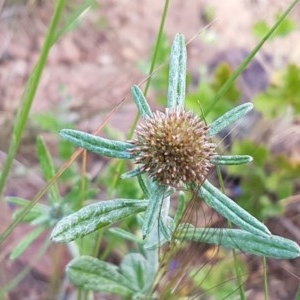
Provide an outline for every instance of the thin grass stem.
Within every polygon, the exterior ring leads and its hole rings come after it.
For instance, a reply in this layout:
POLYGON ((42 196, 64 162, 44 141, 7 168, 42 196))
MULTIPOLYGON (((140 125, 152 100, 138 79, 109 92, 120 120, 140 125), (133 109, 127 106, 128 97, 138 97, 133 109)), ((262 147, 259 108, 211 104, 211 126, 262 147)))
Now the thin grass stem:
POLYGON ((214 107, 217 103, 229 89, 232 85, 233 83, 240 75, 246 68, 253 59, 254 57, 262 47, 269 39, 274 32, 291 11, 298 2, 298 0, 294 0, 288 7, 266 35, 262 39, 258 44, 250 53, 246 58, 239 66, 235 71, 230 77, 216 94, 213 101, 212 100, 212 105, 210 106, 206 112, 206 115, 210 114, 209 113, 214 107))
POLYGON ((0 179, 0 201, 1 201, 3 190, 5 186, 7 178, 22 138, 23 132, 25 128, 33 101, 35 97, 36 93, 43 71, 45 67, 50 49, 52 45, 52 42, 57 31, 57 28, 62 15, 62 12, 66 2, 65 0, 58 1, 54 10, 53 16, 48 29, 43 47, 42 47, 39 59, 28 81, 23 94, 21 103, 16 118, 12 136, 10 144, 6 161, 5 161, 0 179))
POLYGON ((267 268, 266 257, 263 257, 263 264, 264 280, 264 294, 265 300, 268 300, 269 299, 268 288, 267 273, 267 268))

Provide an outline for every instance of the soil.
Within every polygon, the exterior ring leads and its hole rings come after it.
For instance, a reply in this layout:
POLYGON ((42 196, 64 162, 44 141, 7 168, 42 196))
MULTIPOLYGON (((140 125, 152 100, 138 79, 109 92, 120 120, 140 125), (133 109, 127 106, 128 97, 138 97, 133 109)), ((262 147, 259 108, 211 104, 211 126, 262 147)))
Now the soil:
MULTIPOLYGON (((124 134, 128 132, 137 111, 130 96, 130 85, 142 83, 147 73, 145 67, 150 59, 160 23, 164 2, 157 0, 132 1, 124 0, 99 1, 81 17, 77 27, 63 36, 52 48, 33 104, 29 121, 7 185, 5 196, 17 196, 31 200, 45 184, 35 155, 35 143, 37 135, 43 134, 52 152, 56 154, 57 134, 43 131, 33 120, 35 115, 50 112, 59 114, 62 110, 64 121, 72 123, 78 129, 93 132, 105 119, 111 110, 122 103, 109 120, 110 126, 124 134)), ((275 14, 283 11, 291 1, 252 0, 234 1, 203 0, 193 1, 172 0, 170 4, 165 26, 166 36, 170 42, 178 31, 183 33, 190 42, 188 46, 188 70, 198 81, 201 68, 205 67, 212 70, 216 64, 225 60, 236 66, 259 42, 252 32, 253 24, 260 20, 265 20, 272 24, 275 14)), ((16 113, 20 103, 26 82, 38 58, 53 10, 52 2, 40 1, 0 1, 0 79, 0 167, 5 161, 16 113)), ((68 286, 65 299, 76 299, 74 290, 65 281, 60 285, 59 281, 70 258, 65 247, 52 244, 42 259, 37 261, 22 281, 3 299, 60 299, 48 296, 60 289, 64 290, 68 286), (60 264, 52 264, 56 260, 60 260, 60 264)), ((297 29, 283 39, 275 39, 268 42, 256 58, 263 70, 257 75, 254 66, 247 81, 241 82, 243 90, 242 101, 249 101, 258 92, 264 89, 270 80, 271 71, 282 68, 289 63, 300 64, 300 41, 299 20, 300 6, 296 5, 290 16, 297 22, 297 29)), ((29 230, 29 226, 22 225, 17 227, 0 249, 0 286, 4 286, 32 262, 37 251, 48 237, 49 232, 39 239, 16 261, 9 260, 9 255, 17 243, 29 230)), ((270 262, 270 299, 293 299, 299 284, 299 277, 300 259, 279 263, 270 262)), ((300 243, 299 230, 299 218, 295 220, 295 214, 287 215, 278 220, 270 220, 270 226, 276 229, 276 233, 288 237, 300 243)), ((263 299, 262 285, 256 284, 256 278, 262 278, 255 271, 255 263, 251 263, 252 272, 247 299, 263 299)), ((2 201, 0 205, 0 234, 4 231, 11 222, 15 208, 2 201)), ((105 164, 103 160, 93 159, 90 163, 91 174, 100 172, 105 164)), ((155 100, 155 91, 150 89, 148 96, 151 107, 159 107, 155 100)), ((299 198, 291 203, 291 209, 297 207, 299 217, 299 198)), ((69 12, 77 1, 73 1, 68 4, 69 12)), ((295 157, 300 157, 298 151, 295 157)))

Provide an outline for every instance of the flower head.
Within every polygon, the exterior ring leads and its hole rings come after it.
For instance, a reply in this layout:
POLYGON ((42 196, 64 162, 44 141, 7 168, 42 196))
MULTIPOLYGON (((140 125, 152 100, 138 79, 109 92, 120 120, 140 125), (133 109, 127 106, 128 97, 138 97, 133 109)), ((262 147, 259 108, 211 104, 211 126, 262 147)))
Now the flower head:
POLYGON ((209 141, 207 136, 208 126, 190 111, 185 111, 181 108, 177 107, 175 108, 166 108, 165 113, 159 111, 154 113, 152 117, 146 117, 144 123, 138 126, 135 132, 135 137, 131 142, 134 146, 129 150, 135 159, 135 162, 141 165, 141 171, 148 173, 151 178, 161 184, 177 187, 181 184, 192 184, 190 183, 202 184, 209 170, 212 165, 210 161, 215 152, 215 145, 209 141))

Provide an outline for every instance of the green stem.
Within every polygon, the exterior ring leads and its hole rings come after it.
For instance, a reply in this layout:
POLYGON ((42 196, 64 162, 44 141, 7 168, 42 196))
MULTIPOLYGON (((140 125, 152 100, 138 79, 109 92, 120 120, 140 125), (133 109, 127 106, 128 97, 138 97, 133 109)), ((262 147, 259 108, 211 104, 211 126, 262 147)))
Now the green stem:
POLYGON ((215 96, 212 104, 206 112, 207 116, 212 109, 213 109, 216 104, 229 89, 232 85, 233 83, 246 68, 251 61, 252 61, 254 57, 278 27, 281 23, 295 6, 299 0, 294 0, 277 21, 266 35, 259 43, 251 52, 243 62, 230 77, 225 83, 215 96))
MULTIPOLYGON (((152 74, 154 70, 158 53, 160 48, 160 44, 162 37, 168 10, 169 4, 169 0, 166 0, 165 3, 162 15, 161 21, 157 38, 154 50, 154 53, 152 58, 150 67, 149 74, 144 91, 144 95, 146 98, 150 84, 152 78, 152 74)), ((139 115, 138 113, 134 121, 129 134, 128 137, 130 139, 132 138, 134 130, 136 127, 139 119, 139 115)))
POLYGON ((47 59, 56 31, 58 25, 62 14, 63 9, 65 5, 66 0, 61 0, 57 2, 54 12, 41 52, 39 59, 28 81, 23 94, 21 104, 16 117, 15 123, 7 157, 2 172, 0 180, 0 201, 7 178, 12 164, 21 141, 22 136, 29 114, 41 77, 43 71, 46 63, 47 59))
POLYGON ((268 290, 267 272, 267 270, 266 257, 263 257, 263 262, 264 278, 264 294, 265 300, 268 300, 269 299, 268 290))
POLYGON ((152 74, 154 70, 157 57, 158 53, 160 49, 160 44, 164 28, 167 15, 167 13, 169 5, 169 0, 166 0, 165 3, 162 16, 158 34, 156 42, 153 56, 149 72, 149 77, 147 81, 146 86, 144 91, 144 95, 146 96, 149 88, 152 77, 151 74, 152 74))

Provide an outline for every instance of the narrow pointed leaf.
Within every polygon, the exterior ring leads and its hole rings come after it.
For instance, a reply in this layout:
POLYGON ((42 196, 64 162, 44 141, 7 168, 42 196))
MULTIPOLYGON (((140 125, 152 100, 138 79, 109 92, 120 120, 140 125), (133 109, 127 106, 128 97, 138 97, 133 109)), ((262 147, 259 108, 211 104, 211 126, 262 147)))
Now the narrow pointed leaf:
POLYGON ((233 229, 197 228, 189 228, 183 238, 189 240, 208 243, 222 246, 261 256, 278 259, 292 259, 300 256, 300 248, 296 243, 288 239, 274 235, 268 237, 255 234, 243 230, 233 229))
POLYGON ((138 178, 138 182, 144 194, 144 197, 147 199, 149 199, 150 195, 149 180, 146 180, 142 177, 144 176, 138 175, 137 178, 138 178))
POLYGON ((26 250, 41 234, 45 229, 42 227, 38 227, 33 230, 33 231, 26 235, 26 236, 14 249, 11 253, 10 255, 10 259, 13 260, 14 260, 21 256, 26 250))
MULTIPOLYGON (((37 152, 41 168, 43 172, 43 174, 46 180, 49 181, 55 176, 56 172, 50 153, 46 144, 41 136, 39 136, 37 140, 37 152)), ((50 200, 52 204, 57 203, 60 201, 60 195, 57 183, 53 183, 49 190, 50 194, 50 200)))
POLYGON ((134 85, 133 85, 131 89, 133 99, 135 102, 141 116, 144 120, 147 117, 152 117, 152 112, 145 97, 143 93, 138 86, 134 85))
POLYGON ((121 179, 126 179, 134 177, 140 175, 144 173, 144 171, 142 171, 142 168, 136 168, 128 172, 124 173, 121 175, 121 179))
POLYGON ((155 223, 159 218, 160 213, 163 201, 166 196, 166 190, 165 188, 161 186, 157 186, 153 193, 151 194, 149 199, 149 203, 145 212, 144 221, 142 229, 143 234, 143 238, 145 238, 149 233, 152 229, 155 223))
POLYGON ((144 243, 143 242, 143 240, 136 235, 129 232, 125 230, 120 228, 114 227, 109 229, 109 232, 123 239, 124 239, 140 244, 144 243))
POLYGON ((271 234, 267 227, 242 208, 207 181, 205 181, 199 192, 199 196, 204 199, 205 202, 228 220, 246 231, 256 234, 264 236, 269 236, 271 234))
POLYGON ((129 280, 133 289, 140 292, 144 290, 147 285, 150 278, 148 278, 147 267, 147 262, 144 256, 139 253, 130 253, 126 255, 122 261, 121 266, 120 266, 122 274, 126 276, 127 280, 129 280))
POLYGON ((86 235, 96 230, 114 223, 132 215, 136 214, 145 210, 149 201, 121 199, 104 201, 86 206, 77 212, 70 215, 62 219, 55 227, 52 232, 51 237, 55 242, 69 242, 86 235))
POLYGON ((98 154, 109 157, 125 159, 129 159, 132 158, 131 154, 127 150, 133 147, 130 143, 112 140, 110 140, 79 131, 70 129, 64 129, 60 131, 60 135, 64 138, 69 141, 73 144, 77 146, 98 154))
POLYGON ((229 111, 220 117, 211 124, 209 129, 208 136, 211 137, 215 135, 221 131, 228 126, 233 124, 253 109, 253 104, 251 103, 245 103, 243 104, 238 106, 229 111))
MULTIPOLYGON (((36 219, 46 215, 48 214, 48 208, 47 206, 40 203, 38 203, 29 211, 23 219, 22 222, 31 222, 36 219)), ((31 201, 29 200, 17 197, 7 197, 7 202, 20 206, 22 209, 18 209, 14 212, 13 217, 14 219, 19 217, 18 216, 22 213, 24 207, 25 207, 30 204, 31 201)))
POLYGON ((97 291, 115 294, 119 295, 123 297, 130 297, 133 293, 130 283, 119 271, 118 267, 109 263, 100 260, 93 257, 82 256, 71 261, 67 267, 67 274, 71 282, 78 287, 88 290, 97 291))
POLYGON ((249 162, 253 161, 253 158, 251 156, 247 155, 236 155, 228 156, 222 155, 218 155, 214 157, 211 160, 212 163, 218 165, 237 165, 249 163, 249 162))
POLYGON ((177 34, 175 38, 171 49, 170 60, 169 78, 168 93, 168 107, 171 108, 180 107, 184 107, 185 100, 186 78, 186 64, 187 58, 185 40, 183 34, 177 34))
POLYGON ((80 20, 79 21, 80 16, 92 6, 94 2, 93 0, 87 0, 75 7, 74 11, 73 11, 66 17, 65 18, 62 23, 62 27, 60 28, 59 29, 53 39, 52 44, 53 45, 66 33, 72 30, 78 24, 80 20))
MULTIPOLYGON (((150 231, 145 240, 145 244, 143 246, 144 249, 147 250, 154 250, 158 248, 163 246, 166 243, 170 241, 170 239, 167 234, 167 236, 163 233, 166 233, 161 227, 163 222, 159 222, 159 220, 156 220, 151 231, 150 231)), ((165 223, 163 226, 165 227, 165 223)))

